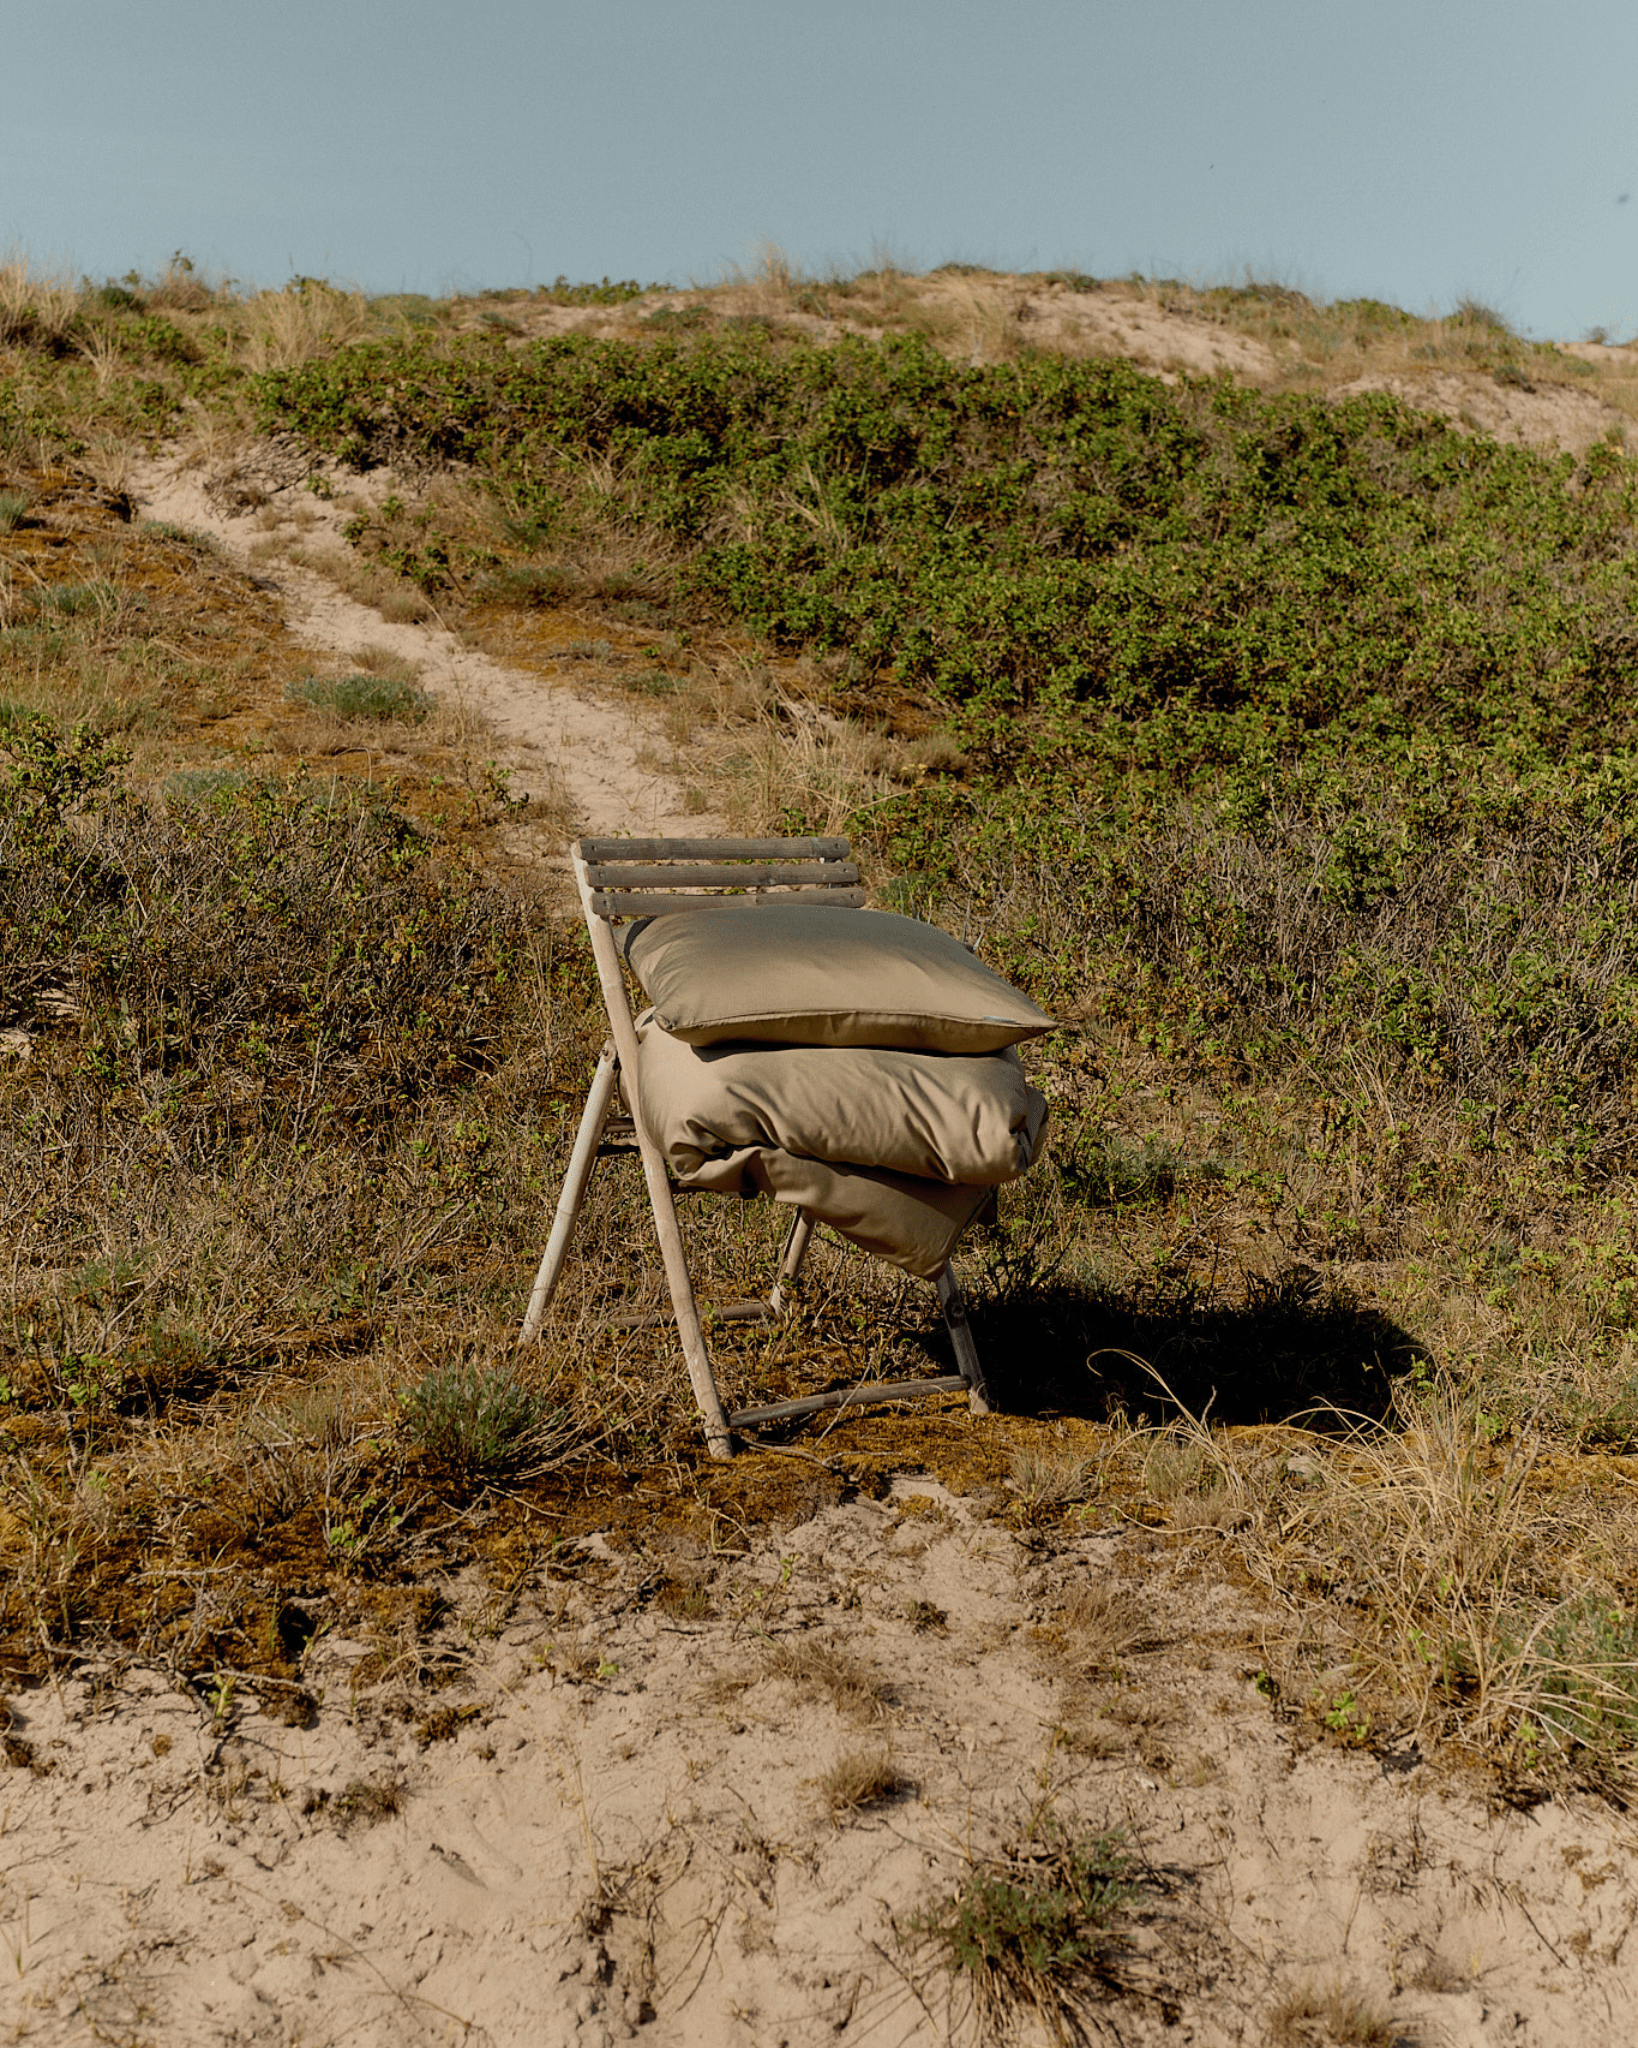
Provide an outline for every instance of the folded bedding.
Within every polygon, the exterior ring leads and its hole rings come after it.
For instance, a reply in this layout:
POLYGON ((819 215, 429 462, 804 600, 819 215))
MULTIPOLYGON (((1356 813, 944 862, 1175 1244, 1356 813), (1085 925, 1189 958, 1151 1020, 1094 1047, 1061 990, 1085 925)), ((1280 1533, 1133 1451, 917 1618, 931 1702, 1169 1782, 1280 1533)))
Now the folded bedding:
POLYGON ((772 1147, 750 1147, 707 1161, 686 1185, 747 1196, 759 1192, 807 1213, 865 1250, 922 1279, 937 1279, 966 1227, 991 1194, 989 1187, 956 1185, 802 1158, 772 1147))
POLYGON ((971 1056, 827 1045, 691 1045, 670 1034, 647 1011, 639 1020, 638 1108, 675 1178, 685 1186, 746 1195, 761 1192, 808 1212, 866 1250, 924 1278, 937 1277, 967 1224, 995 1186, 1028 1170, 1038 1148, 1048 1109, 1011 1049, 971 1056))
POLYGON ((1031 1166, 1045 1102, 1028 1084, 1016 1051, 954 1056, 863 1047, 742 1045, 694 1046, 674 1037, 647 1012, 637 1021, 641 1054, 639 1089, 644 1120, 677 1179, 689 1182, 707 1161, 744 1147, 774 1147, 804 1158, 861 1166, 944 1183, 992 1186, 1017 1178, 1031 1166))

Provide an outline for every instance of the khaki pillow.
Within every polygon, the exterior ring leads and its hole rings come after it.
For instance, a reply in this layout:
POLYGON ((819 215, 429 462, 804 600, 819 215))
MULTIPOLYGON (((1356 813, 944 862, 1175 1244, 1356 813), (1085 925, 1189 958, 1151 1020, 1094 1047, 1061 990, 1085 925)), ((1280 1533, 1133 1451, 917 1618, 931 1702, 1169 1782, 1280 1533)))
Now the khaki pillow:
POLYGON ((1046 1107, 1027 1082, 1017 1053, 1010 1048, 984 1055, 942 1055, 896 1049, 787 1045, 692 1046, 655 1026, 650 1013, 637 1021, 641 1051, 637 1084, 643 1120, 677 1178, 688 1182, 711 1160, 748 1147, 772 1147, 802 1157, 952 1184, 995 1185, 1018 1178, 1032 1163, 1046 1107))
POLYGON ((664 1029, 694 1046, 734 1040, 818 1045, 893 1047, 964 1054, 987 1053, 1049 1030, 1054 1020, 975 959, 959 941, 933 925, 891 914, 794 903, 667 913, 630 928, 623 947, 664 1029))

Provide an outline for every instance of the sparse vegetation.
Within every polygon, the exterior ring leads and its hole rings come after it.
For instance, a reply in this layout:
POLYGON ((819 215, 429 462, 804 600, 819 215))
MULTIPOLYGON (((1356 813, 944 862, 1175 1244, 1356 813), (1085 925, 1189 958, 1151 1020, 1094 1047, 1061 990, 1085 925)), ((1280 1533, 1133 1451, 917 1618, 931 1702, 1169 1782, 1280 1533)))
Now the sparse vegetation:
POLYGON ((907 1790, 908 1782, 885 1749, 863 1749, 841 1753, 817 1780, 815 1788, 822 1808, 837 1824, 890 1800, 907 1790))
MULTIPOLYGON (((1081 277, 803 277, 773 252, 755 274, 655 304, 628 282, 452 301, 377 300, 305 278, 276 293, 236 292, 186 265, 100 287, 0 268, 0 652, 0 1154, 7 1579, 3 1624, 30 1663, 64 1655, 93 1626, 185 1644, 198 1669, 271 1663, 256 1577, 279 1532, 343 1598, 496 1476, 536 1498, 622 1498, 640 1470, 692 1488, 690 1409, 667 1341, 608 1327, 658 1297, 630 1257, 641 1197, 611 1169, 531 1381, 499 1369, 600 1025, 589 964, 552 911, 480 871, 505 788, 444 734, 410 668, 363 649, 330 677, 282 640, 274 607, 195 534, 131 522, 120 453, 179 426, 242 451, 256 417, 305 442, 293 474, 331 492, 330 457, 399 466, 331 555, 279 540, 384 609, 551 651, 650 703, 692 795, 749 827, 852 831, 886 902, 948 923, 1066 1020, 1031 1057, 1055 1109, 1052 1153, 972 1244, 975 1325, 1008 1406, 1058 1418, 992 1447, 932 1417, 847 1424, 859 1469, 944 1461, 1003 1500, 1032 1542, 1105 1505, 1238 1548, 1254 1573, 1324 1610, 1334 1676, 1294 1664, 1271 1681, 1336 1740, 1457 1732, 1523 1771, 1618 1760, 1634 1743, 1629 1541, 1601 1455, 1638 1446, 1638 1270, 1630 1245, 1635 1143, 1631 655, 1638 470, 1616 435, 1569 457, 1503 445, 1382 393, 1330 401, 1322 377, 1415 371, 1590 390, 1638 409, 1627 368, 1527 344, 1481 306, 1429 323, 1376 303, 1081 277), (1283 350, 1262 390, 1031 341, 1024 302, 1090 308, 1115 295, 1283 350), (133 1619, 115 1598, 159 1526, 242 1565, 247 1590, 211 1642, 172 1603, 133 1619), (271 1424, 322 1373, 342 1403, 322 1429, 271 1424), (1554 1515, 1588 1530, 1567 1580, 1554 1515), (200 1468, 160 1455, 210 1423, 200 1468)), ((724 1386, 746 1402, 923 1358, 926 1306, 868 1270, 818 1255, 797 1325, 721 1337, 724 1386)), ((706 1291, 750 1292, 773 1255, 774 1223, 713 1208, 688 1222, 706 1291)), ((882 1681, 832 1652, 759 1668, 864 1719, 881 1711, 882 1681)), ((1089 1614, 1059 1626, 1081 1670, 1119 1660, 1129 1618, 1089 1614)))
POLYGON ((768 1677, 784 1682, 803 1700, 824 1700, 845 1718, 867 1722, 878 1718, 892 1697, 892 1685, 860 1659, 831 1644, 806 1640, 792 1642, 774 1641, 764 1645, 758 1667, 741 1684, 768 1677))
POLYGON ((1142 1896, 1134 1865, 1118 1832, 1087 1838, 1075 1837, 1046 1809, 1009 1847, 976 1864, 949 1899, 920 1910, 907 1925, 911 1942, 939 1954, 949 1971, 970 1986, 975 2005, 988 2018, 1001 2021, 1019 2006, 1034 2009, 1055 2040, 1066 2040, 1062 2018, 1097 1994, 1100 1970, 1119 1946, 1118 1918, 1142 1896))
POLYGON ((341 677, 306 676, 286 687, 289 698, 340 719, 393 720, 411 724, 423 721, 431 708, 432 698, 404 679, 388 675, 353 674, 341 677))
POLYGON ((374 1826, 397 1814, 402 1804, 402 1789, 395 1779, 375 1780, 355 1779, 332 1798, 325 1799, 315 1810, 324 1811, 341 1831, 374 1826))
POLYGON ((1302 1986, 1282 1996, 1271 2014, 1269 2039, 1274 2048, 1413 2048, 1413 2039, 1394 2026, 1378 2004, 1356 1987, 1340 1982, 1325 1988, 1302 1986))
POLYGON ((584 1448, 562 1411, 553 1409, 537 1394, 520 1384, 507 1366, 470 1364, 434 1367, 402 1395, 403 1425, 412 1442, 429 1457, 469 1475, 489 1475, 531 1466, 535 1470, 584 1448))

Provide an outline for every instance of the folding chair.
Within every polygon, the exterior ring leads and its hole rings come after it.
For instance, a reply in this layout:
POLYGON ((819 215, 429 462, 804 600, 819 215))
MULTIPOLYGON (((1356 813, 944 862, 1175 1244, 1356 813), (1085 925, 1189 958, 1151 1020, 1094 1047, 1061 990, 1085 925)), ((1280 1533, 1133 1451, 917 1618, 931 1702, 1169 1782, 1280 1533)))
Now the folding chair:
MULTIPOLYGON (((965 1389, 973 1413, 990 1413, 986 1387, 959 1287, 948 1263, 936 1278, 937 1291, 959 1369, 956 1375, 858 1386, 731 1414, 723 1411, 687 1266, 669 1177, 659 1145, 644 1128, 635 1080, 639 1056, 637 1033, 613 928, 614 922, 729 903, 823 904, 844 916, 866 900, 846 838, 768 838, 764 839, 583 839, 569 850, 612 1033, 596 1067, 518 1342, 520 1347, 535 1338, 561 1275, 590 1178, 599 1158, 634 1150, 640 1155, 681 1344, 711 1455, 732 1456, 731 1430, 843 1406, 900 1400, 965 1389), (621 1070, 633 1077, 626 1094, 630 1117, 613 1115, 621 1070)), ((799 1208, 791 1225, 768 1300, 731 1303, 714 1312, 720 1322, 778 1319, 785 1309, 784 1290, 797 1276, 812 1237, 813 1217, 799 1208)))

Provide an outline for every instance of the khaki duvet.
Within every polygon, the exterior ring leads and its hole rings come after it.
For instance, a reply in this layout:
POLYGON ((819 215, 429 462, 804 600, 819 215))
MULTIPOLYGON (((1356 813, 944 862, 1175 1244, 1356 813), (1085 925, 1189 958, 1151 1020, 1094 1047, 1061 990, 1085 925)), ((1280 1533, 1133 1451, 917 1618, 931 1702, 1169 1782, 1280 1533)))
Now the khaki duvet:
POLYGON ((808 1211, 862 1247, 924 1278, 936 1277, 969 1220, 993 1187, 1026 1171, 1035 1155, 1046 1116, 1046 1102, 1026 1081, 1016 1054, 940 1055, 892 1049, 754 1045, 695 1047, 673 1037, 646 1013, 637 1021, 641 1052, 637 1089, 641 1114, 680 1184, 745 1195, 761 1192, 808 1211))

